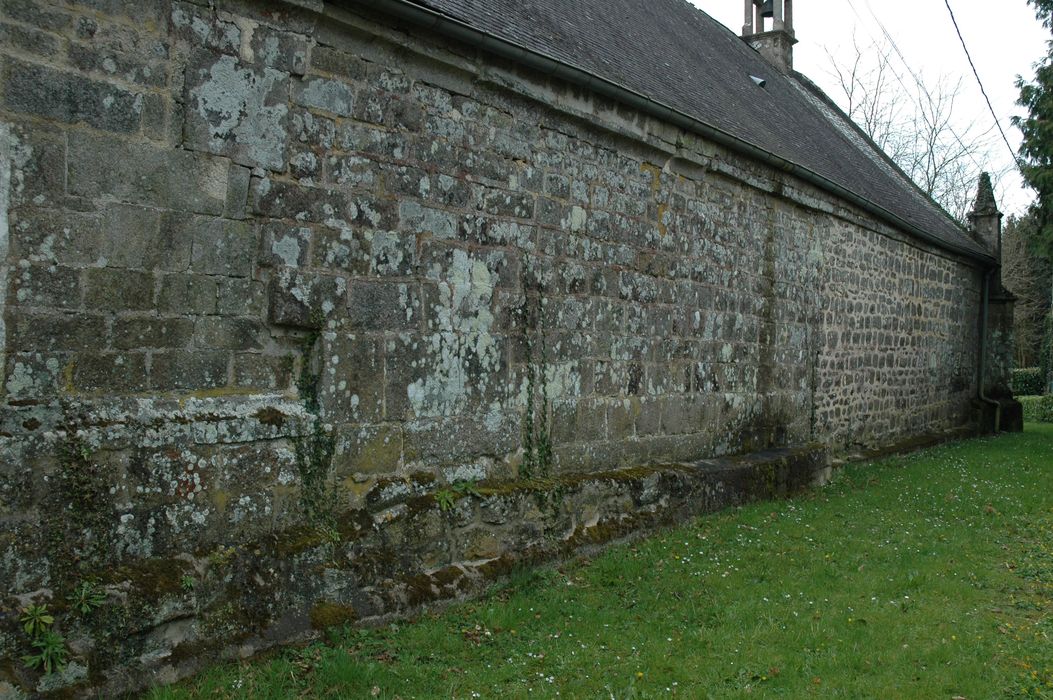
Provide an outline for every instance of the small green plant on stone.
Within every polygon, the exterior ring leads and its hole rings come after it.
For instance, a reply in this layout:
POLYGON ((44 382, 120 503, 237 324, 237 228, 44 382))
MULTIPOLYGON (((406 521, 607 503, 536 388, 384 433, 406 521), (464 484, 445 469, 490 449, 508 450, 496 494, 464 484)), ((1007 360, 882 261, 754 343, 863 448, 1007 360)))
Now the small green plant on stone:
POLYGON ((26 634, 33 638, 37 638, 47 631, 54 622, 54 617, 48 611, 46 605, 30 605, 22 610, 22 614, 19 619, 26 634))
POLYGON ((33 669, 42 669, 47 675, 64 667, 67 655, 64 638, 50 629, 55 620, 53 615, 49 613, 46 605, 37 605, 33 604, 24 608, 19 619, 23 629, 30 639, 30 645, 38 651, 33 654, 23 655, 22 660, 27 667, 33 669))
POLYGON ((31 641, 31 645, 38 651, 34 654, 25 655, 21 658, 27 667, 33 669, 42 669, 46 675, 61 670, 66 665, 67 655, 64 637, 50 630, 46 630, 31 641))
POLYGON ((437 490, 433 495, 435 500, 443 512, 452 509, 457 500, 463 497, 471 496, 480 497, 482 495, 478 489, 477 484, 474 480, 461 480, 453 483, 447 488, 437 490))
POLYGON ((454 491, 450 489, 440 489, 434 493, 434 497, 441 511, 448 511, 452 509, 455 503, 458 498, 458 494, 454 491))
POLYGON ((191 592, 195 589, 196 583, 196 579, 192 576, 188 574, 184 574, 180 580, 180 585, 182 589, 187 592, 191 592))
POLYGON ((333 524, 327 523, 317 525, 316 529, 320 537, 325 541, 332 544, 340 543, 341 537, 340 532, 333 524))
POLYGON ((99 586, 98 582, 91 580, 84 580, 77 586, 71 594, 67 596, 67 600, 70 604, 72 608, 81 614, 86 615, 103 605, 106 599, 106 594, 99 586))
POLYGON ((476 480, 461 480, 455 482, 452 486, 453 491, 462 496, 470 496, 481 497, 481 494, 478 489, 476 480))
POLYGON ((225 547, 221 545, 207 556, 209 564, 215 567, 223 567, 230 563, 233 558, 236 551, 234 547, 225 547))

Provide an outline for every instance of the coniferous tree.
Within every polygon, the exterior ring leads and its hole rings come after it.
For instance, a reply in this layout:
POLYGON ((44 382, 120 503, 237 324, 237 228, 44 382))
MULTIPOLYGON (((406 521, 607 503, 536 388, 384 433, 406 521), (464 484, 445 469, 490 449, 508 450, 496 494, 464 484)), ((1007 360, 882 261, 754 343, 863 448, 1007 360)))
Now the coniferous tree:
MULTIPOLYGON (((1035 78, 1029 82, 1018 77, 1017 86, 1020 91, 1019 104, 1027 109, 1027 116, 1013 118, 1013 123, 1022 131, 1022 143, 1019 150, 1021 171, 1026 182, 1035 189, 1038 196, 1035 211, 1041 228, 1039 244, 1041 252, 1048 257, 1053 253, 1053 42, 1051 42, 1049 52, 1036 66, 1035 78)), ((1053 0, 1028 0, 1042 24, 1053 33, 1053 0)))
MULTIPOLYGON (((1027 109, 1027 116, 1014 118, 1013 123, 1022 131, 1022 143, 1019 151, 1021 172, 1025 180, 1037 192, 1037 200, 1032 210, 1038 222, 1034 245, 1039 254, 1053 261, 1053 40, 1047 44, 1047 54, 1036 66, 1034 79, 1028 82, 1018 77, 1017 86, 1021 93, 1018 103, 1027 109)), ((1045 339, 1043 343, 1041 363, 1046 375, 1048 384, 1053 384, 1053 315, 1047 317, 1045 339)), ((1053 33, 1053 0, 1028 0, 1044 27, 1053 33)))
POLYGON ((1035 250, 1038 228, 1034 212, 1021 216, 1008 216, 1003 226, 1002 265, 1002 280, 1005 287, 1016 296, 1013 325, 1014 331, 1015 364, 1017 368, 1036 367, 1042 365, 1046 336, 1047 319, 1050 313, 1053 273, 1053 266, 1048 259, 1035 250))

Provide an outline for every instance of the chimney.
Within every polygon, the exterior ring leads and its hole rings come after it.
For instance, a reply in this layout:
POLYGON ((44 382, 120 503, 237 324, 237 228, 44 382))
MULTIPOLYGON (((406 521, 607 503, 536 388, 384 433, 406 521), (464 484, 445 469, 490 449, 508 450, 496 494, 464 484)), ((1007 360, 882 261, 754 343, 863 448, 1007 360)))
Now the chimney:
POLYGON ((988 173, 982 173, 979 180, 977 195, 973 208, 969 215, 971 229, 975 239, 982 245, 997 259, 1001 261, 1001 225, 1002 215, 998 209, 993 190, 991 179, 988 173))
POLYGON ((794 35, 792 17, 792 0, 744 0, 745 18, 741 37, 770 62, 783 72, 793 71, 793 45, 797 43, 794 35), (771 29, 765 30, 765 18, 771 18, 771 29))

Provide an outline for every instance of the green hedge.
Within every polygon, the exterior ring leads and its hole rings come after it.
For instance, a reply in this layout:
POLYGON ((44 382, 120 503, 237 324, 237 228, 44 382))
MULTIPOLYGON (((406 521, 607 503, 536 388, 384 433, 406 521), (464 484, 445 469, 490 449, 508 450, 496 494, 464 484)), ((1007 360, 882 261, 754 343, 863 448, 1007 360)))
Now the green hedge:
POLYGON ((1019 396, 1037 396, 1045 393, 1045 383, 1042 369, 1038 367, 1012 369, 1010 383, 1013 394, 1019 396))
POLYGON ((1035 422, 1053 423, 1053 395, 1047 395, 1045 396, 1022 396, 1016 397, 1023 407, 1024 421, 1035 422))

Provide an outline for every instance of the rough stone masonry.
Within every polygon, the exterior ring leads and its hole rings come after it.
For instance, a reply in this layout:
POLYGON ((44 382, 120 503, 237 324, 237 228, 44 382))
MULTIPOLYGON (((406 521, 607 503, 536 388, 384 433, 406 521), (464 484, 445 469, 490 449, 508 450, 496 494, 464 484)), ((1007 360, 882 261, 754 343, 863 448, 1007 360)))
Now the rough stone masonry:
MULTIPOLYGON (((245 655, 327 625, 405 613, 427 602, 472 593, 511 569, 749 498, 787 493, 823 478, 829 453, 842 455, 978 427, 981 291, 986 273, 976 263, 907 236, 831 195, 668 124, 426 32, 397 27, 355 3, 260 0, 0 0, 0 237, 3 373, 0 443, 0 695, 67 689, 110 693, 175 679, 216 654, 245 655), (18 619, 31 604, 48 606, 66 658, 61 670, 45 675, 20 661, 37 650, 18 619), (99 594, 87 613, 74 604, 83 586, 99 594)), ((1004 388, 1003 349, 992 337, 988 394, 1004 388)))

